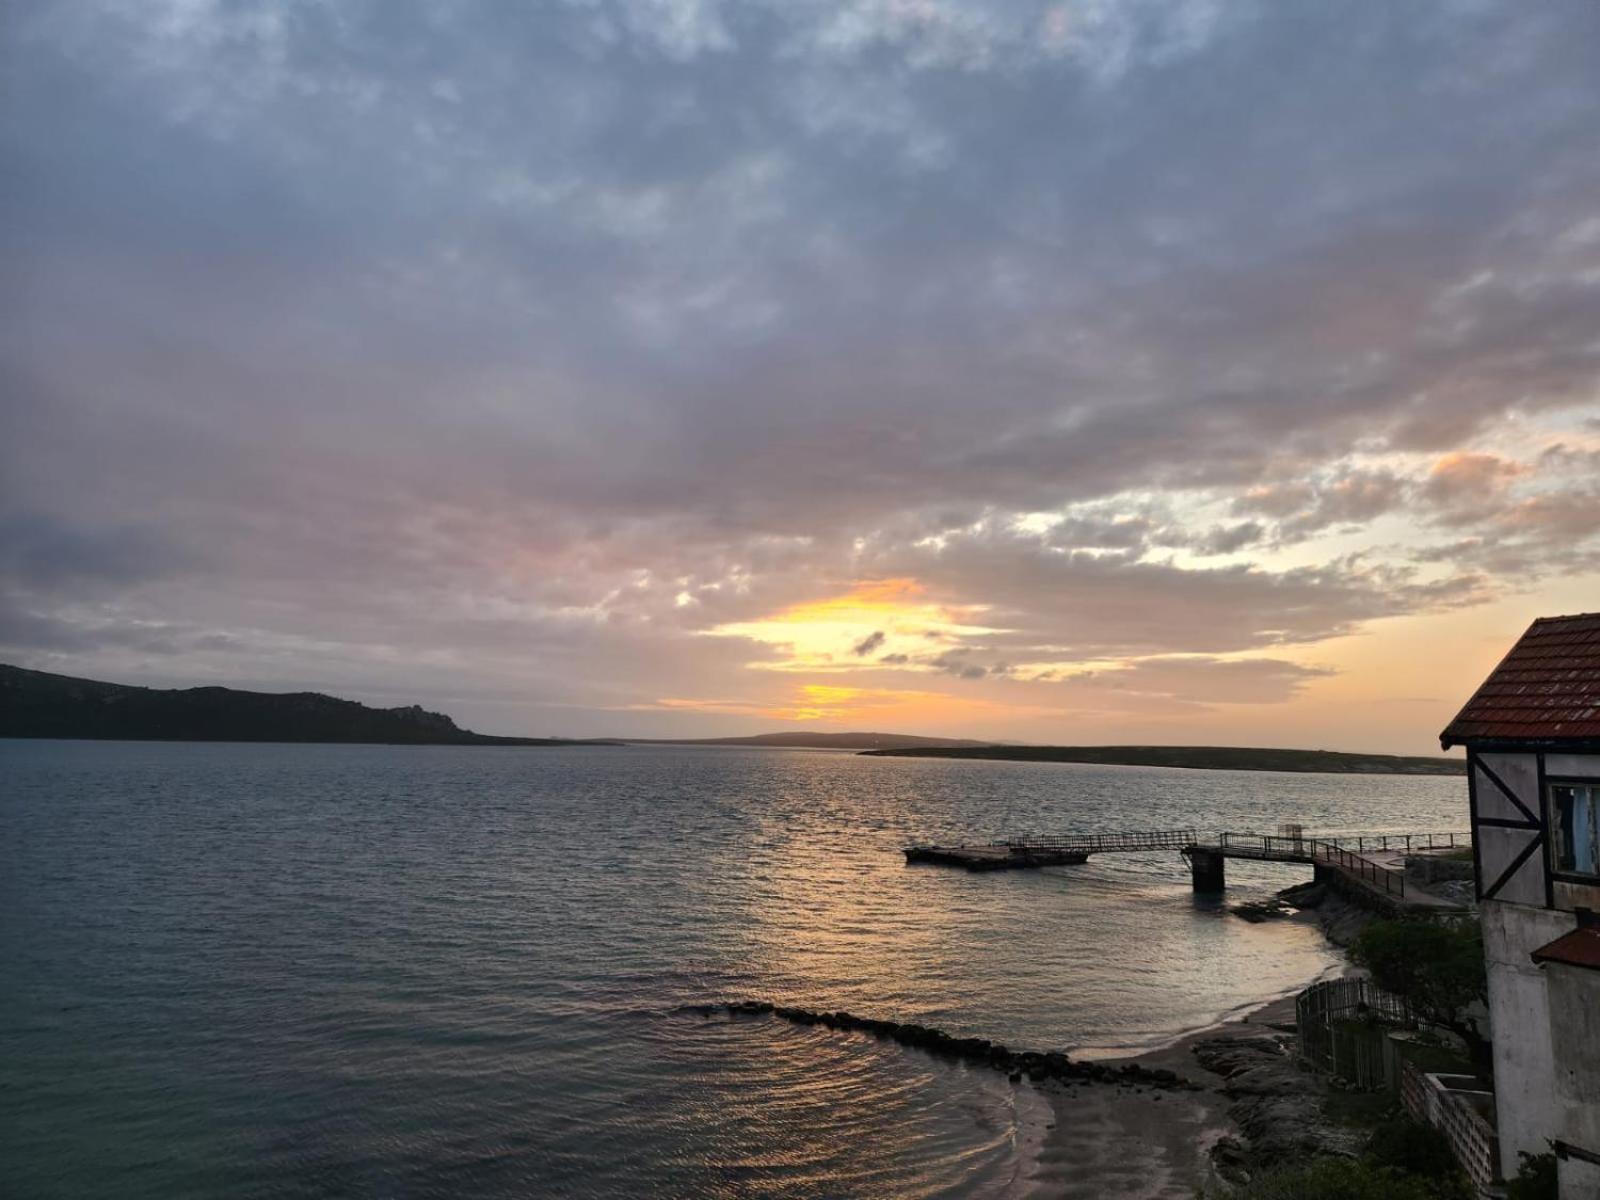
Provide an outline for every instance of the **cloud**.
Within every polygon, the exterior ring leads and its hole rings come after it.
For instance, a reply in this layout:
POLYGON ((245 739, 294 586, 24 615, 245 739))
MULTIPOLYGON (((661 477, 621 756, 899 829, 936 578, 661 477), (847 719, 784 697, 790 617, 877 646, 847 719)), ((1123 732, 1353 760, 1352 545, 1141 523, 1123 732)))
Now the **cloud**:
POLYGON ((1439 4, 1379 16, 1292 6, 657 2, 519 7, 315 4, 295 8, 63 0, 17 18, 0 52, 8 80, 0 285, 0 567, 16 612, 12 652, 87 671, 144 670, 138 651, 106 631, 163 628, 188 669, 383 691, 416 677, 517 726, 514 705, 575 704, 573 732, 609 730, 613 713, 690 720, 689 709, 633 709, 662 695, 742 696, 785 652, 751 635, 702 636, 885 578, 914 579, 962 630, 845 622, 814 648, 818 670, 909 675, 965 693, 1025 687, 1023 664, 1154 657, 1260 655, 1503 594, 1527 577, 1590 570, 1591 489, 1580 465, 1537 459, 1539 443, 1585 449, 1596 434, 1600 43, 1580 7, 1483 4, 1469 22, 1439 4))
POLYGON ((1237 499, 1233 506, 1236 512, 1260 514, 1278 519, 1277 536, 1287 540, 1299 540, 1335 525, 1362 525, 1393 510, 1402 503, 1408 492, 1407 480, 1388 470, 1364 470, 1344 465, 1310 478, 1258 485, 1237 499))
POLYGON ((1266 532, 1266 527, 1258 521, 1247 521, 1228 526, 1214 526, 1198 543, 1197 548, 1206 555, 1220 555, 1233 553, 1262 540, 1266 532))
POLYGON ((1554 575, 1579 574, 1600 565, 1600 483, 1595 468, 1600 462, 1600 451, 1557 442, 1528 464, 1485 453, 1451 454, 1435 464, 1420 492, 1432 508, 1431 523, 1449 533, 1470 535, 1420 553, 1419 560, 1468 564, 1499 576, 1530 581, 1554 575))
POLYGON ((143 526, 120 521, 98 527, 74 524, 40 512, 18 511, 0 517, 0 583, 35 590, 130 584, 170 574, 190 564, 192 558, 160 533, 143 526))
POLYGON ((884 644, 886 636, 882 630, 876 630, 854 645, 851 652, 858 657, 864 657, 870 655, 884 644))
POLYGON ((1277 704, 1288 700, 1312 681, 1332 674, 1332 670, 1269 658, 1253 658, 1226 660, 1203 656, 1189 657, 1157 656, 1126 664, 1109 671, 1099 671, 1088 677, 1098 684, 1137 694, 1151 694, 1215 704, 1277 704))
POLYGON ((948 535, 940 546, 886 547, 872 561, 875 570, 917 577, 932 597, 984 597, 983 623, 1003 631, 982 639, 996 649, 1034 654, 1044 647, 1083 657, 1162 653, 1211 654, 1315 642, 1341 636, 1372 619, 1471 603, 1480 598, 1485 580, 1472 574, 1427 581, 1401 567, 1348 558, 1322 565, 1273 571, 1249 564, 1204 568, 1157 560, 1134 561, 1091 554, 1060 552, 1043 537, 992 531, 948 535))
POLYGON ((970 651, 963 646, 925 660, 926 665, 936 671, 951 675, 959 679, 970 680, 983 679, 989 672, 986 667, 967 661, 966 656, 970 651))
POLYGON ((1422 490, 1424 498, 1441 509, 1449 510, 1448 523, 1464 523, 1490 510, 1498 503, 1509 484, 1524 472, 1527 468, 1493 454, 1462 452, 1454 452, 1443 457, 1435 464, 1422 490))

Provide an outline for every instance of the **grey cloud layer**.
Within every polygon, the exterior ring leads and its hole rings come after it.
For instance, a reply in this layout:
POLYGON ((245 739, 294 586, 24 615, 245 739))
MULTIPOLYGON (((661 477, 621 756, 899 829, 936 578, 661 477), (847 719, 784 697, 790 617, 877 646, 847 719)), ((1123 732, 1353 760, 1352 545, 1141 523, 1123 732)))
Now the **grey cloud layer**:
POLYGON ((1369 619, 1477 597, 1509 562, 1485 550, 1505 519, 1543 570, 1590 510, 1580 475, 1510 517, 1487 511, 1450 527, 1449 577, 1344 557, 1293 570, 1170 563, 1162 548, 1231 555, 1376 520, 1413 495, 1465 515, 1441 487, 1350 461, 1356 452, 1453 449, 1506 417, 1593 406, 1600 361, 1600 10, 1581 0, 1540 5, 1423 3, 1370 10, 1275 4, 566 3, 535 6, 356 2, 267 5, 70 0, 15 16, 1 50, 9 87, 0 129, 9 185, 0 195, 0 385, 8 652, 143 670, 146 660, 65 646, 151 645, 150 624, 205 669, 292 675, 311 647, 346 646, 350 682, 374 690, 406 678, 405 647, 437 647, 436 676, 462 691, 562 698, 568 681, 597 707, 714 682, 764 650, 690 634, 881 572, 916 574, 948 601, 991 603, 1006 621, 985 668, 1037 653, 1223 653, 1318 640, 1369 619), (934 554, 922 539, 1002 515, 1098 501, 1127 511, 1072 515, 1046 537, 967 536, 934 554), (1185 521, 1172 489, 1218 499, 1204 521, 1185 521))

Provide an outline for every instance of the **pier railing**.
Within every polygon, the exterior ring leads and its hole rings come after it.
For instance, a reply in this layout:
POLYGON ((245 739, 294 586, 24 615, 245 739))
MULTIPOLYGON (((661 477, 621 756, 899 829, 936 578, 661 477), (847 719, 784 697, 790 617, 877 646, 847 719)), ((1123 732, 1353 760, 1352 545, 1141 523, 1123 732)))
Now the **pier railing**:
MULTIPOLYGON (((1335 839, 1222 833, 1220 844, 1224 851, 1237 856, 1257 857, 1268 860, 1325 862, 1334 865, 1385 893, 1405 897, 1405 878, 1403 872, 1385 867, 1342 845, 1335 839)), ((1397 848, 1402 840, 1402 834, 1393 838, 1397 848)))
MULTIPOLYGON (((1387 851, 1392 849, 1419 850, 1430 850, 1463 848, 1471 846, 1471 835, 1464 833, 1445 833, 1441 834, 1373 835, 1360 835, 1354 838, 1357 851, 1375 849, 1387 851)), ((1350 838, 1327 838, 1336 844, 1348 846, 1350 838)))
MULTIPOLYGON (((956 865, 982 871, 1024 867, 1077 864, 1096 853, 1177 850, 1189 859, 1197 890, 1220 890, 1223 885, 1221 860, 1231 858, 1330 865, 1374 890, 1404 899, 1407 895, 1405 873, 1369 858, 1368 853, 1421 850, 1441 850, 1471 846, 1469 833, 1348 835, 1337 837, 1307 837, 1292 823, 1278 835, 1225 832, 1203 841, 1195 829, 1133 831, 1087 834, 1014 836, 985 843, 950 846, 912 845, 905 849, 908 862, 956 865)), ((1416 902, 1438 913, 1460 911, 1424 890, 1416 902)))
POLYGON ((1122 832, 1092 835, 1030 836, 1008 838, 990 844, 1015 850, 1061 851, 1090 853, 1115 851, 1132 852, 1143 850, 1183 849, 1198 841, 1196 829, 1122 832))
POLYGON ((1403 872, 1384 867, 1361 855, 1329 842, 1313 841, 1313 854, 1315 858, 1338 866, 1348 873, 1353 874, 1375 888, 1381 888, 1386 894, 1405 895, 1405 877, 1403 872))

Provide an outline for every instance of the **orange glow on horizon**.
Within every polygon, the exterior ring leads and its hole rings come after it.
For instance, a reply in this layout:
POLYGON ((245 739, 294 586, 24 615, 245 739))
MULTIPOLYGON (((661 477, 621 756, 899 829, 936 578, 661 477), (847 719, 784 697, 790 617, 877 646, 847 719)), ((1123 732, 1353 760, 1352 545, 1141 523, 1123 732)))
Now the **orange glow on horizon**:
POLYGON ((685 711, 759 717, 774 720, 796 722, 835 721, 893 721, 905 723, 937 723, 968 720, 1005 720, 1020 716, 1054 715, 1056 710, 1000 703, 985 699, 914 689, 860 688, 807 683, 795 688, 787 702, 770 702, 683 698, 662 698, 654 707, 685 711))
POLYGON ((924 586, 910 577, 857 581, 842 595, 796 603, 757 620, 724 624, 706 632, 711 636, 745 637, 779 649, 784 656, 776 662, 751 664, 761 669, 781 671, 826 671, 857 670, 878 664, 885 654, 926 651, 928 646, 1001 632, 977 623, 985 605, 945 605, 928 600, 924 586))

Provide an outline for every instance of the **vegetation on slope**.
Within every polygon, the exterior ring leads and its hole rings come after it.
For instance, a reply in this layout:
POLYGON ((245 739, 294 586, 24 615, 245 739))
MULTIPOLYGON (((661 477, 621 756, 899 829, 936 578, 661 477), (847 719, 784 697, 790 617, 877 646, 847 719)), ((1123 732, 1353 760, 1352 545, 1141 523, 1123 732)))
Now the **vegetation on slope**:
POLYGON ((1405 999, 1426 1023, 1454 1032, 1466 1043, 1476 1062, 1486 1069, 1489 1055, 1488 1042, 1469 1009, 1487 1004, 1487 979, 1480 923, 1476 920, 1444 921, 1418 917, 1395 920, 1375 920, 1363 928, 1350 949, 1353 962, 1368 969, 1376 985, 1405 999))
POLYGON ((150 740, 481 745, 561 745, 562 740, 495 737, 462 730, 447 716, 415 706, 379 709, 317 693, 270 694, 215 687, 162 690, 67 677, 0 664, 0 737, 150 740))

